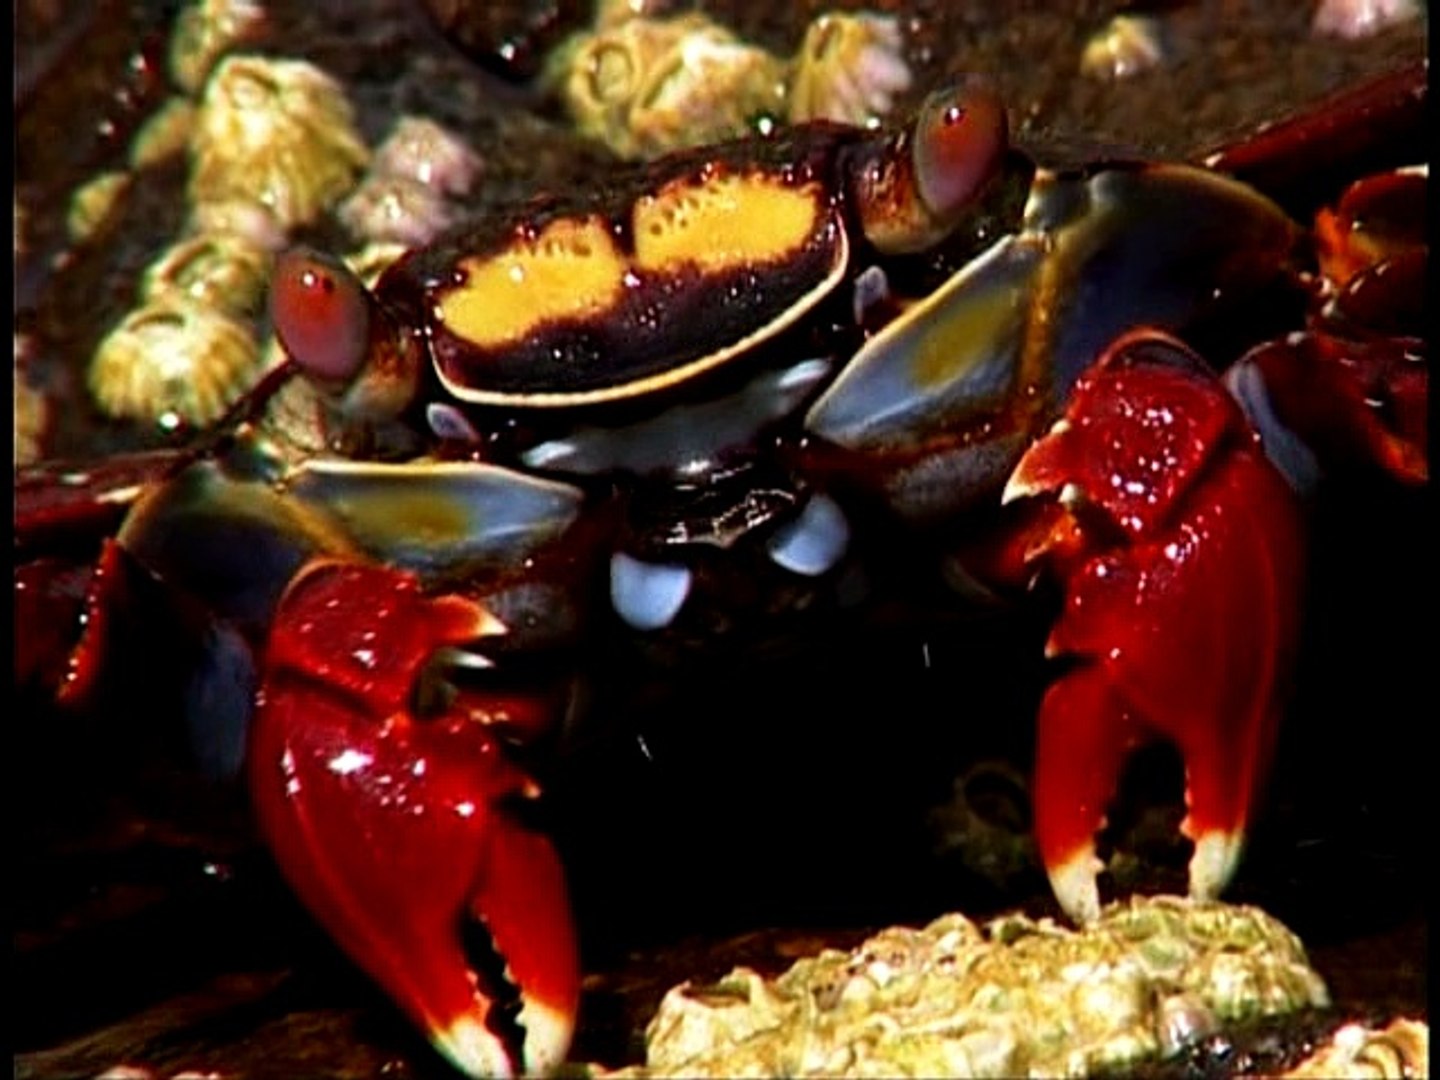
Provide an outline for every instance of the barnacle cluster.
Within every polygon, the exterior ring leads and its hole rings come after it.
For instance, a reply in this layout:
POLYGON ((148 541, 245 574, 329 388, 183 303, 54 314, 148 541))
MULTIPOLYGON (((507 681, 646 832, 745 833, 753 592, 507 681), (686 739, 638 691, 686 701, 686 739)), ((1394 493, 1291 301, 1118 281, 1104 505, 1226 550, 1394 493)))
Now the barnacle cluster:
POLYGON ((748 42, 700 12, 660 18, 644 15, 644 5, 609 0, 600 4, 594 29, 572 36, 547 60, 546 78, 562 99, 581 133, 601 141, 622 158, 644 158, 737 136, 762 119, 795 121, 825 119, 861 124, 876 122, 911 84, 911 74, 903 56, 899 23, 891 16, 862 13, 825 14, 812 21, 794 58, 782 58, 748 42))
POLYGON ((482 173, 482 161, 467 144, 433 120, 405 115, 397 121, 390 135, 374 154, 369 172, 337 211, 340 221, 357 237, 373 243, 394 243, 417 247, 428 242, 456 218, 446 196, 467 196, 482 173))
POLYGON ((138 304, 100 343, 89 370, 89 386, 98 405, 109 415, 173 428, 185 423, 202 425, 214 419, 259 376, 262 354, 253 331, 273 255, 293 229, 314 221, 354 187, 370 156, 342 86, 323 71, 304 61, 230 53, 263 27, 263 9, 251 0, 197 0, 178 16, 170 53, 173 80, 196 98, 174 97, 137 133, 130 152, 131 169, 90 188, 72 211, 72 232, 81 238, 97 229, 134 173, 184 152, 189 157, 189 221, 174 245, 160 254, 143 275, 138 304))
POLYGON ((344 87, 324 71, 306 61, 233 51, 258 37, 264 25, 263 7, 252 0, 195 0, 177 18, 170 54, 173 81, 190 95, 171 98, 140 131, 131 147, 130 166, 87 191, 72 213, 77 234, 95 234, 126 191, 133 173, 182 153, 188 155, 188 221, 182 236, 145 271, 138 306, 105 337, 92 362, 89 381, 94 399, 107 414, 173 428, 183 423, 203 425, 216 417, 281 355, 277 348, 261 348, 253 332, 274 255, 294 232, 332 211, 366 249, 362 259, 376 265, 394 258, 394 245, 422 245, 454 219, 449 197, 468 194, 480 175, 481 161, 461 140, 432 121, 405 117, 373 156, 362 137, 344 87))
POLYGON ((1401 1018, 1380 1029, 1349 1023, 1338 1030, 1328 1043, 1283 1075, 1288 1080, 1400 1080, 1428 1075, 1428 1023, 1401 1018))
POLYGON ((1328 993, 1292 932, 1258 909, 1166 896, 1110 906, 1095 924, 1078 931, 1013 914, 980 926, 957 914, 943 916, 922 929, 888 928, 848 953, 832 949, 802 960, 773 981, 741 967, 711 986, 682 985, 669 991, 647 1031, 647 1064, 636 1075, 728 1076, 1027 1075, 1079 1076, 1171 1055, 1213 1033, 1220 1023, 1328 1005, 1328 993))
POLYGON ((251 202, 267 208, 284 231, 312 221, 352 188, 369 160, 369 151, 356 130, 353 111, 341 86, 308 61, 241 56, 225 58, 210 76, 198 110, 191 146, 190 198, 197 203, 251 202))

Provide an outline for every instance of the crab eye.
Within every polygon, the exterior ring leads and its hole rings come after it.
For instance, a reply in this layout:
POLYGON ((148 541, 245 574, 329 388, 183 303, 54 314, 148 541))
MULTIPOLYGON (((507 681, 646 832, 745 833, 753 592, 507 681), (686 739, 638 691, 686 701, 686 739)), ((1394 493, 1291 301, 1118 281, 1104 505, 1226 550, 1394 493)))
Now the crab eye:
POLYGON ((368 293, 354 273, 337 260, 305 248, 295 248, 281 254, 276 261, 269 298, 270 313, 275 332, 288 354, 312 377, 329 384, 349 384, 362 369, 369 353, 370 315, 368 293))
POLYGON ((926 209, 938 220, 953 221, 984 189, 989 179, 999 172, 1008 146, 1008 122, 1004 104, 989 81, 972 74, 953 86, 930 94, 921 108, 914 127, 913 160, 915 183, 926 209))
POLYGON ((995 179, 1006 173, 1009 165, 1008 120, 1002 100, 987 80, 972 75, 928 96, 909 129, 858 145, 850 166, 851 192, 866 239, 883 254, 909 254, 922 251, 939 242, 982 202, 995 179))

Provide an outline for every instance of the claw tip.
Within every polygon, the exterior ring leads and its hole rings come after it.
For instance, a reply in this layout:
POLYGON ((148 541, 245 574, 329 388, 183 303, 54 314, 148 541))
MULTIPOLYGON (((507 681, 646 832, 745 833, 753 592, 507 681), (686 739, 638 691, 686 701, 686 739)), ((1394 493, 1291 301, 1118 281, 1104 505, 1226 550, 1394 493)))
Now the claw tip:
POLYGON ((508 1078, 514 1075, 514 1070, 508 1053, 503 1044, 479 1019, 469 1015, 458 1017, 447 1026, 435 1028, 431 1036, 434 1046, 459 1070, 469 1076, 477 1078, 508 1078))
POLYGON ((1073 921, 1081 925, 1093 923, 1099 918, 1101 906, 1095 877, 1103 866, 1094 854, 1093 847, 1086 847, 1064 861, 1047 868, 1047 873, 1056 897, 1062 908, 1073 921))
POLYGON ((1001 505, 1008 505, 1015 501, 1038 493, 1041 489, 1020 475, 1018 468, 1010 477, 1001 495, 1001 505))
POLYGON ((520 1022, 526 1031, 524 1050, 527 1068, 542 1073, 549 1073, 561 1064, 570 1044, 574 1027, 574 1016, 564 1009, 552 1007, 535 1000, 528 1000, 521 1011, 520 1022))
POLYGON ((1243 836, 1229 831, 1213 830, 1200 835, 1195 841, 1195 849, 1189 865, 1189 891, 1192 898, 1206 900, 1216 898, 1233 877, 1239 863, 1243 847, 1243 836))

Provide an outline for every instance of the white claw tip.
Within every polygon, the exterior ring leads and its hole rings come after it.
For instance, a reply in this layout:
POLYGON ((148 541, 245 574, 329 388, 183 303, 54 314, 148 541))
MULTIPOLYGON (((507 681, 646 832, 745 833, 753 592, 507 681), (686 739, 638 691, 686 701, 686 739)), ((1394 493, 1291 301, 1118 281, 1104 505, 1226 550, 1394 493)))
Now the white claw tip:
POLYGON ((1189 864, 1189 891, 1192 898, 1206 900, 1216 898, 1232 879, 1240 861, 1244 843, 1242 834, 1214 829, 1196 839, 1194 852, 1189 864))
POLYGON ((1018 467, 1008 480, 1001 497, 1001 505, 1007 505, 1016 500, 1030 496, 1036 493, 1037 489, 1021 476, 1021 471, 1018 467))
POLYGON ((1103 866, 1094 854, 1093 845, 1087 845, 1066 861, 1046 868, 1053 891, 1062 908, 1072 920, 1081 925, 1093 923, 1099 918, 1101 908, 1096 878, 1103 866))
POLYGON ((563 1061, 570 1045, 574 1028, 574 1016, 561 1009, 557 1009, 534 1000, 527 1000, 520 1012, 519 1021, 526 1031, 524 1046, 526 1072, 548 1074, 556 1069, 563 1061))
POLYGON ((1073 511, 1084 503, 1085 499, 1084 490, 1077 484, 1073 482, 1067 482, 1062 488, 1058 497, 1060 504, 1068 510, 1073 511))
POLYGON ((487 1077, 508 1078, 515 1074, 508 1053, 500 1040, 476 1017, 464 1014, 447 1026, 435 1028, 431 1036, 434 1046, 465 1075, 477 1078, 487 1077))

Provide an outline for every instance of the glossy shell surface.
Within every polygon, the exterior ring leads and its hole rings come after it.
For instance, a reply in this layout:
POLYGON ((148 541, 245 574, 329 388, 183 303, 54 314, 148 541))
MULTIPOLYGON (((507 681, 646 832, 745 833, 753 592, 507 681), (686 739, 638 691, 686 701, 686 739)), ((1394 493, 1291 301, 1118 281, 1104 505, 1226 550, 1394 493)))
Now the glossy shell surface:
POLYGON ((424 319, 440 381, 457 399, 482 406, 565 407, 621 400, 664 389, 722 365, 796 323, 837 286, 849 266, 849 238, 834 174, 836 152, 852 134, 823 127, 761 145, 736 144, 671 158, 638 174, 630 185, 603 190, 590 197, 529 203, 509 216, 444 240, 400 262, 378 285, 379 300, 406 320, 424 319))

